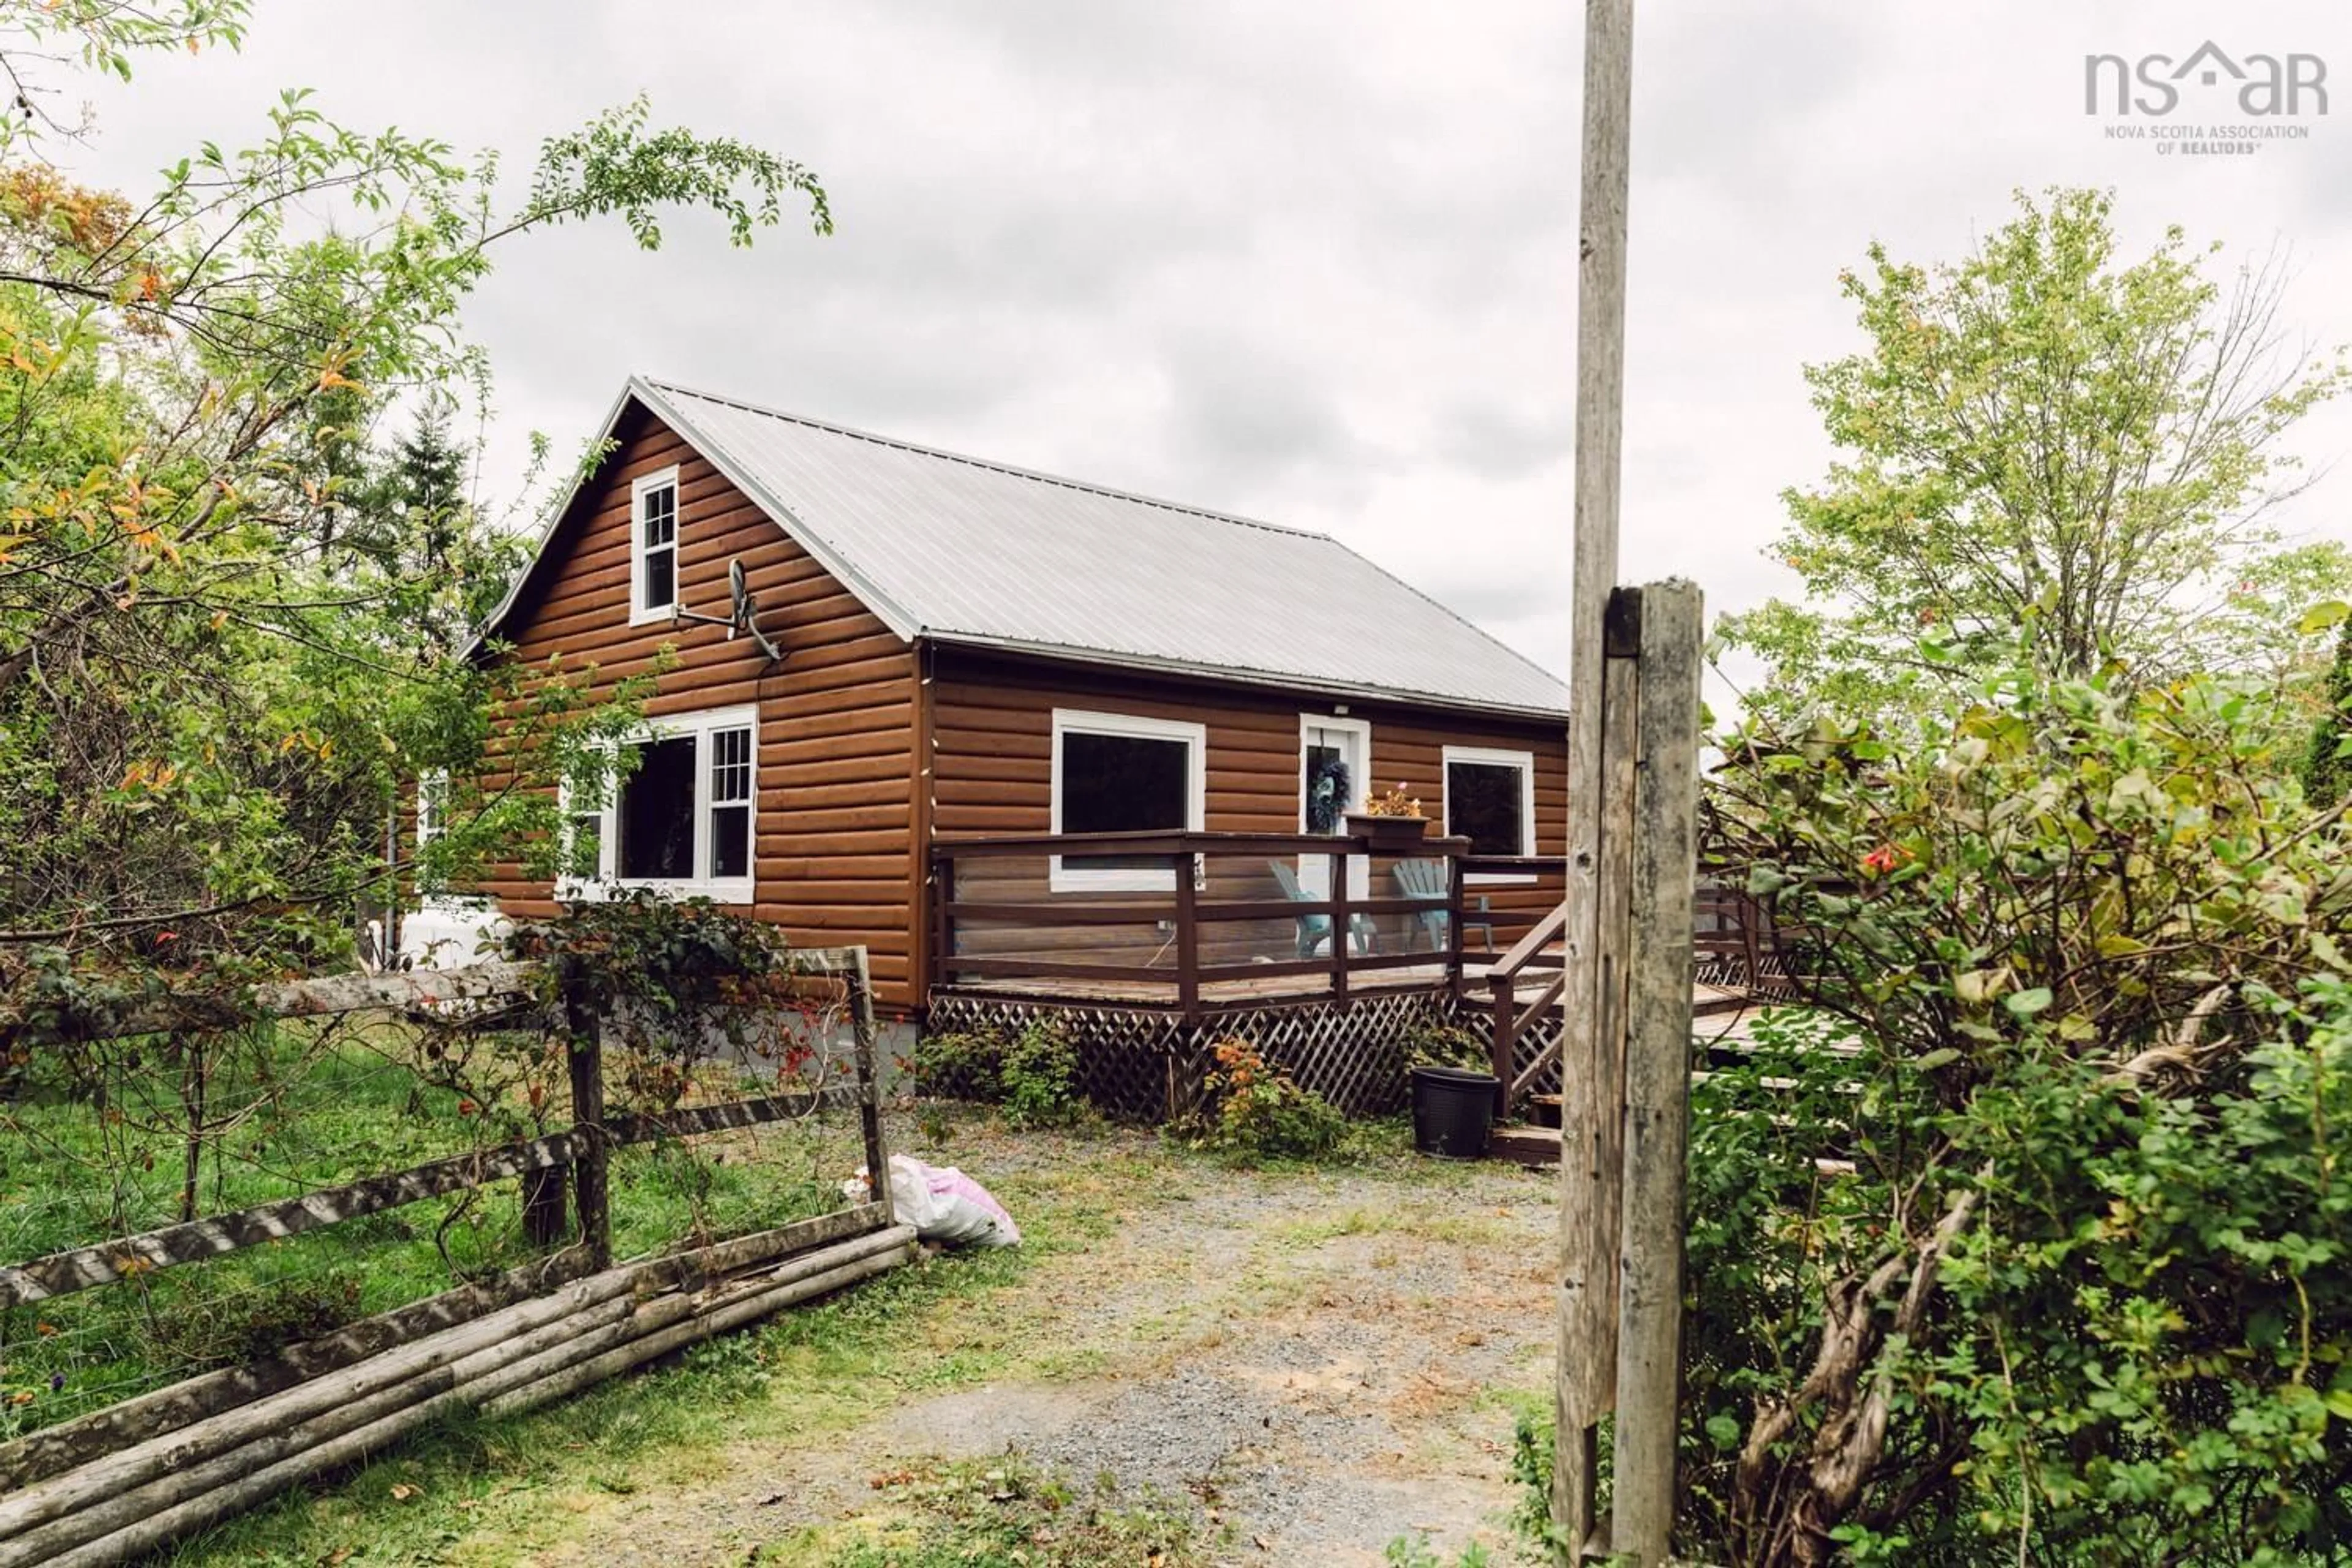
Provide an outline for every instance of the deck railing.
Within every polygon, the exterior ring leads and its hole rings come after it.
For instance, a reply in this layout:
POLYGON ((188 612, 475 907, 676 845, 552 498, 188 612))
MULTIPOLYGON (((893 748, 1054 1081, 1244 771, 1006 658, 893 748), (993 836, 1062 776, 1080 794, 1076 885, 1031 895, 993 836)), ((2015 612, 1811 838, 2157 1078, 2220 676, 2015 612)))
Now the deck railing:
POLYGON ((1514 908, 1475 909, 1488 888, 1558 900, 1558 861, 1471 856, 1468 838, 1161 832, 989 837, 935 841, 930 853, 930 983, 1032 982, 1047 992, 1087 985, 1169 1006, 1197 1022, 1218 985, 1297 981, 1295 991, 1345 1002, 1354 988, 1385 971, 1430 969, 1432 984, 1458 987, 1464 972, 1465 920, 1489 936, 1517 921, 1514 908), (1442 892, 1428 897, 1387 891, 1402 861, 1431 862, 1443 868, 1442 892), (1321 862, 1320 887, 1289 897, 1276 868, 1321 862), (1131 888, 1088 888, 1108 860, 1131 888))

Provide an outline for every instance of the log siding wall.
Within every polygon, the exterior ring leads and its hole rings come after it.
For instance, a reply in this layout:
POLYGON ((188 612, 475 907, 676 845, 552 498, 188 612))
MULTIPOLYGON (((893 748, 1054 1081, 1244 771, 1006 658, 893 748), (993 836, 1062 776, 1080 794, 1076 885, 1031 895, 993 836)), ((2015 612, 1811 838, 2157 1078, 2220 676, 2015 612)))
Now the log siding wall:
MULTIPOLYGON (((673 430, 635 409, 616 434, 619 445, 551 542, 541 585, 511 612, 501 633, 526 663, 560 654, 567 670, 594 664, 597 692, 647 668, 666 643, 679 656, 646 707, 653 718, 747 703, 758 707, 753 910, 808 946, 863 944, 869 949, 877 1001, 897 1011, 915 1005, 914 745, 918 693, 914 651, 673 430), (740 558, 760 603, 761 626, 787 654, 782 666, 764 675, 755 645, 713 626, 629 625, 631 482, 676 464, 679 473, 679 602, 691 612, 726 614, 728 561, 740 558)), ((509 914, 537 918, 555 912, 551 887, 506 868, 486 888, 509 914)))

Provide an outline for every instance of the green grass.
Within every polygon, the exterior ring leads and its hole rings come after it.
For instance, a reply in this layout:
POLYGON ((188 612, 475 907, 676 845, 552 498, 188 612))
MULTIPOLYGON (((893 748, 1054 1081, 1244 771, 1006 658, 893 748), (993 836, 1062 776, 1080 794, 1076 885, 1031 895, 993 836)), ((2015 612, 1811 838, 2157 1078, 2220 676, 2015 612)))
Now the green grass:
POLYGON ((369 1564, 417 1563, 508 1563, 557 1539, 599 1500, 683 1487, 713 1471, 730 1443, 814 1444, 908 1396, 1034 1371, 1055 1353, 1008 1317, 1002 1300, 1040 1259, 1079 1248, 1104 1231, 1097 1194, 1061 1176, 1046 1176, 1023 1192, 1024 1246, 933 1257, 693 1350, 667 1364, 614 1380, 554 1407, 502 1421, 462 1417, 350 1474, 328 1490, 295 1493, 185 1543, 167 1560, 175 1563, 294 1568, 331 1560, 369 1564))
MULTIPOLYGON (((509 1179, 474 1192, 405 1205, 288 1239, 0 1312, 0 1441, 215 1367, 247 1362, 352 1321, 424 1299, 536 1256, 521 1232, 520 1184, 509 1179)), ((514 1134, 462 1110, 456 1092, 431 1085, 401 1059, 414 1042, 394 1031, 319 1033, 284 1025, 246 1039, 209 1093, 213 1107, 261 1106, 206 1152, 198 1173, 198 1214, 220 1213, 441 1158, 514 1134)), ((0 1109, 0 1260, 20 1261, 177 1221, 184 1173, 174 1074, 160 1062, 130 1079, 108 1111, 36 1079, 0 1109)), ((837 1181, 859 1162, 853 1132, 789 1126, 676 1145, 644 1145, 615 1152, 611 1182, 614 1248, 621 1258, 658 1250, 692 1237, 737 1235, 837 1207, 837 1181)))

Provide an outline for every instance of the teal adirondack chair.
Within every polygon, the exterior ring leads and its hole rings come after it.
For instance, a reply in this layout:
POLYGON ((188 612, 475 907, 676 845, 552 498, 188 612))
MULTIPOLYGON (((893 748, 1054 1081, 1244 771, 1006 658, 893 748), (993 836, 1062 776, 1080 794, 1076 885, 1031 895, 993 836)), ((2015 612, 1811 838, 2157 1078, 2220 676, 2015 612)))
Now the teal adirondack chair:
MULTIPOLYGON (((1330 915, 1318 912, 1297 916, 1297 956, 1302 959, 1314 958, 1317 948, 1329 940, 1332 929, 1330 915)), ((1267 866, 1287 899, 1299 902, 1321 902, 1300 887, 1293 868, 1283 861, 1270 860, 1267 866)), ((1374 950, 1378 929, 1369 916, 1359 914, 1350 916, 1351 943, 1357 952, 1368 954, 1374 950)))
MULTIPOLYGON (((1402 897, 1420 899, 1443 899, 1447 895, 1447 868, 1444 861, 1433 859, 1400 859, 1391 869, 1402 897)), ((1447 946, 1448 912, 1443 910, 1419 911, 1415 916, 1433 952, 1443 952, 1447 946)), ((1469 913, 1486 914, 1489 908, 1487 897, 1480 895, 1472 902, 1465 902, 1465 948, 1471 932, 1481 933, 1484 945, 1490 950, 1494 944, 1492 921, 1468 919, 1469 913)))

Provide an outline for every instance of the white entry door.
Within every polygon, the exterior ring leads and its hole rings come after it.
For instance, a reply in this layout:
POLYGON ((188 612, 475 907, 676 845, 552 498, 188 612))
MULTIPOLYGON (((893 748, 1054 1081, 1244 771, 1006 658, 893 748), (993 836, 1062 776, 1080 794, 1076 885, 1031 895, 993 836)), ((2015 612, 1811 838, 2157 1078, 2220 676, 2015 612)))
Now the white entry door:
MULTIPOLYGON (((1346 813, 1361 809, 1370 786, 1370 726, 1366 721, 1319 715, 1302 715, 1300 757, 1300 826, 1303 833, 1344 835, 1346 813)), ((1301 856, 1297 877, 1303 890, 1317 898, 1329 897, 1329 856, 1312 854, 1301 856)), ((1368 897, 1370 868, 1365 856, 1349 858, 1349 896, 1353 899, 1368 897)))

